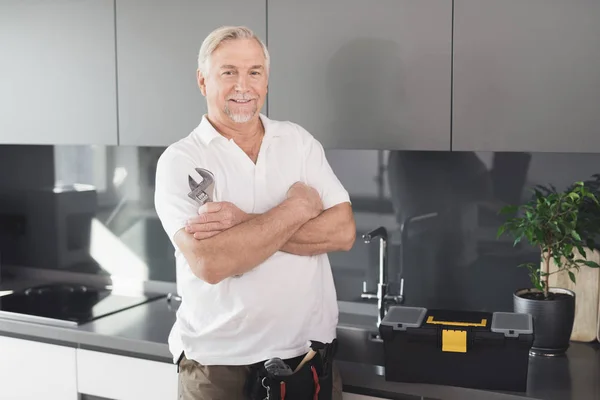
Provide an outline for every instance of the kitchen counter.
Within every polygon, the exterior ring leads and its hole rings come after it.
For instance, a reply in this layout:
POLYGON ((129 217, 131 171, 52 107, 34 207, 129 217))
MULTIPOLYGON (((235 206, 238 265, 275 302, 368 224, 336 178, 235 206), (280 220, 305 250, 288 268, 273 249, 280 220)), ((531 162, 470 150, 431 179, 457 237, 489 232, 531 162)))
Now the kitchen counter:
MULTIPOLYGON (((462 400, 466 399, 497 400, 505 399, 584 400, 600 400, 600 384, 597 380, 600 375, 600 346, 593 344, 573 343, 565 358, 531 358, 527 393, 503 393, 435 385, 398 383, 384 381, 383 367, 341 360, 337 363, 344 382, 344 391, 393 399, 419 399, 462 400)), ((0 319, 0 335, 29 339, 165 362, 172 362, 166 341, 175 318, 175 309, 163 298, 151 302, 101 318, 93 322, 76 327, 58 327, 4 319, 0 319)), ((339 324, 364 323, 371 321, 369 316, 352 316, 342 313, 339 324)))
POLYGON ((36 340, 88 349, 108 352, 164 362, 173 362, 167 344, 168 335, 175 319, 175 312, 170 309, 165 298, 161 298, 99 319, 76 327, 61 327, 0 318, 0 334, 10 336, 36 340))

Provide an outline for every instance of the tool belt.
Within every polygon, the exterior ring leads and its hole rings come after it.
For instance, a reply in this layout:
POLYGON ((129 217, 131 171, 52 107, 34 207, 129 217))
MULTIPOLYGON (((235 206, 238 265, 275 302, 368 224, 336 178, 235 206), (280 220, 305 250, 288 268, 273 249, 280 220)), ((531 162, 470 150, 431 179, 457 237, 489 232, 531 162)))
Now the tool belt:
POLYGON ((311 348, 315 353, 311 359, 305 362, 298 368, 305 356, 298 357, 291 359, 283 360, 294 372, 288 375, 274 374, 265 367, 265 362, 257 363, 251 366, 251 370, 246 389, 248 397, 252 400, 331 400, 333 387, 332 364, 337 344, 335 338, 332 343, 324 344, 320 342, 311 341, 311 348))

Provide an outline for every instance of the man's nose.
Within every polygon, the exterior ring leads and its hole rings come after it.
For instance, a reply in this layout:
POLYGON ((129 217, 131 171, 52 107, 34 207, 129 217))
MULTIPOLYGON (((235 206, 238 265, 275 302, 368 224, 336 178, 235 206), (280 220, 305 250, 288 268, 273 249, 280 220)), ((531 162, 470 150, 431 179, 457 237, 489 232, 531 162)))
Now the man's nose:
POLYGON ((248 90, 249 85, 248 84, 248 77, 244 74, 239 74, 236 83, 236 90, 244 92, 248 90))

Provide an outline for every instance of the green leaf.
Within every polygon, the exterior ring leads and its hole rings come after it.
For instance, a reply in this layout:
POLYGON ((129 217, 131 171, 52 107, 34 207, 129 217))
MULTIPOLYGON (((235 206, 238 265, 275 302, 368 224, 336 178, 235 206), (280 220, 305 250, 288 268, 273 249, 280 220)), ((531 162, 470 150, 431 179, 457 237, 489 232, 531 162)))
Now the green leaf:
POLYGON ((539 243, 543 243, 544 241, 544 233, 541 229, 537 229, 536 232, 536 238, 539 243))
POLYGON ((587 239, 586 240, 586 246, 591 249, 593 250, 595 247, 595 243, 593 239, 589 238, 587 239))
POLYGON ((567 244, 565 244, 563 252, 566 257, 567 255, 567 258, 573 258, 574 254, 573 253, 573 245, 569 243, 567 244))
POLYGON ((534 285, 538 290, 542 291, 544 290, 544 286, 542 282, 540 280, 536 279, 534 281, 534 285))
POLYGON ((526 237, 529 242, 533 242, 534 239, 533 234, 534 234, 533 229, 534 228, 530 227, 526 229, 525 234, 526 237))
POLYGON ((576 284, 576 279, 575 275, 572 271, 568 271, 568 274, 571 281, 575 284, 576 284))
POLYGON ((585 261, 582 263, 591 268, 600 268, 600 265, 597 263, 593 261, 585 261))
POLYGON ((563 267, 562 266, 562 263, 561 256, 558 254, 554 253, 553 258, 555 265, 559 268, 563 267))
POLYGON ((553 232, 559 235, 563 234, 562 233, 561 228, 559 226, 557 221, 553 221, 551 225, 553 232))
POLYGON ((580 197, 577 193, 573 192, 572 192, 568 194, 568 197, 572 199, 574 201, 579 200, 580 198, 580 197))
POLYGON ((532 212, 528 211, 526 211, 526 213, 527 219, 531 220, 533 215, 532 216, 532 212))
POLYGON ((539 269, 535 264, 531 263, 525 263, 527 264, 522 264, 522 265, 527 267, 529 271, 529 276, 533 286, 539 290, 543 290, 543 282, 541 282, 540 277, 539 275, 541 271, 539 269))
POLYGON ((530 269, 531 270, 532 270, 537 267, 536 266, 536 265, 532 263, 523 263, 516 266, 519 268, 523 268, 525 267, 530 269))
POLYGON ((497 233, 497 238, 498 238, 505 232, 506 228, 506 226, 505 225, 501 225, 498 230, 497 233))

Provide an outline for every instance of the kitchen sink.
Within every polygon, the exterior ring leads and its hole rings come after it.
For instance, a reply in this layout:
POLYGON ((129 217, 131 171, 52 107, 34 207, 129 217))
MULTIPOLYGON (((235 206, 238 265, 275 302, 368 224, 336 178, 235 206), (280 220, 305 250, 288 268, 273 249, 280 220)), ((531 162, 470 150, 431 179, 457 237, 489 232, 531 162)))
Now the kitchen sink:
POLYGON ((340 312, 337 330, 338 348, 336 358, 337 360, 380 366, 384 366, 384 357, 383 342, 379 337, 379 333, 376 325, 377 317, 374 315, 370 315, 346 313, 340 312))

